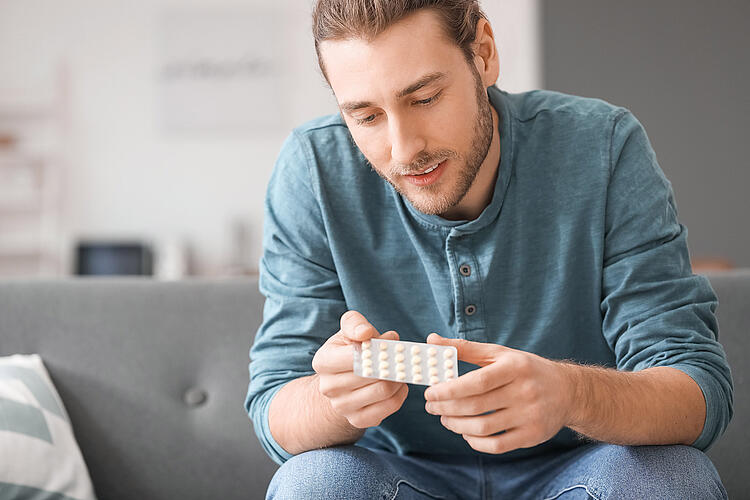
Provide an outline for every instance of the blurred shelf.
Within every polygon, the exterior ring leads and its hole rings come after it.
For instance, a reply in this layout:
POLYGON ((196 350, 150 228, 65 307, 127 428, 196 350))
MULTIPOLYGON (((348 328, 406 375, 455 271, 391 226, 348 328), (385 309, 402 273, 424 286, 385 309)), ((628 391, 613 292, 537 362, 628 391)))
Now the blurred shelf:
POLYGON ((43 88, 0 88, 0 175, 0 276, 37 275, 63 275, 63 236, 62 192, 65 161, 64 149, 67 136, 68 85, 66 68, 61 65, 56 78, 43 88))

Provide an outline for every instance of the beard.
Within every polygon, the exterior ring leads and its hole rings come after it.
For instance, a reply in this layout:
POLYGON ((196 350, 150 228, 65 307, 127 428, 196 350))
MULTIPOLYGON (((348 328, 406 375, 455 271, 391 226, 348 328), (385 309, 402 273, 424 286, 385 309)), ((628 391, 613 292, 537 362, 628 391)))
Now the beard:
POLYGON ((430 152, 422 151, 412 163, 396 165, 390 169, 389 175, 385 175, 376 169, 372 168, 397 191, 402 197, 407 198, 414 208, 423 213, 430 215, 441 215, 461 202, 473 184, 490 147, 494 130, 491 108, 487 92, 482 83, 480 75, 473 64, 469 64, 475 79, 475 95, 477 106, 477 114, 474 121, 472 144, 469 151, 462 155, 452 149, 443 149, 430 152), (402 189, 391 180, 405 174, 417 172, 429 165, 433 165, 447 159, 456 160, 451 167, 457 172, 458 178, 452 186, 441 186, 440 182, 427 186, 413 186, 419 196, 414 196, 402 189))

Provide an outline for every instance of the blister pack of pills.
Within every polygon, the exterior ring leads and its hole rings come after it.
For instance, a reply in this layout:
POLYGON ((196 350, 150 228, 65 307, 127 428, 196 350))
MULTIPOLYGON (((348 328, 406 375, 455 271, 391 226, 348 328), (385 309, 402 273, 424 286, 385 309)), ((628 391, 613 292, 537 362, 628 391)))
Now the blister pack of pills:
POLYGON ((439 382, 455 379, 458 375, 457 364, 457 351, 455 347, 413 342, 378 339, 373 339, 355 345, 354 354, 354 373, 363 377, 373 378, 424 385, 433 385, 439 382))

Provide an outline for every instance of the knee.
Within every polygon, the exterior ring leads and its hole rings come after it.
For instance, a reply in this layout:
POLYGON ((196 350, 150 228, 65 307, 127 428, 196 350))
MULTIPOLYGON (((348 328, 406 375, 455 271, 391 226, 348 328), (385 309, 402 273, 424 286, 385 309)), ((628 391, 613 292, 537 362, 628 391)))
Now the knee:
POLYGON ((726 499, 727 495, 716 470, 709 458, 701 451, 693 447, 681 445, 661 446, 628 446, 606 445, 600 450, 596 462, 604 477, 600 476, 603 491, 609 491, 612 498, 664 498, 685 499, 690 498, 713 499, 726 499))
POLYGON ((277 471, 268 487, 267 498, 279 500, 292 499, 357 499, 372 498, 373 492, 387 491, 389 471, 372 451, 356 446, 343 446, 313 450, 296 455, 282 465, 277 471))

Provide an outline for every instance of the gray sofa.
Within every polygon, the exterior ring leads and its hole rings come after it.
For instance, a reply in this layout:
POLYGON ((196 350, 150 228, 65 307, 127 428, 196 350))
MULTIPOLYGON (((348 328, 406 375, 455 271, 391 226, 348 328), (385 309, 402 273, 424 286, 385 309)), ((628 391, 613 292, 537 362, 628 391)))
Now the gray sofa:
MULTIPOLYGON (((255 280, 157 282, 145 279, 97 279, 0 281, 0 355, 37 352, 42 356, 67 408, 99 498, 106 500, 131 499, 261 499, 276 467, 262 451, 242 406, 248 381, 246 356, 261 317, 262 303, 255 280)), ((750 449, 746 428, 750 421, 746 357, 750 356, 750 270, 709 275, 719 297, 720 339, 727 351, 735 380, 735 416, 725 436, 709 452, 732 498, 747 498, 750 449)))

